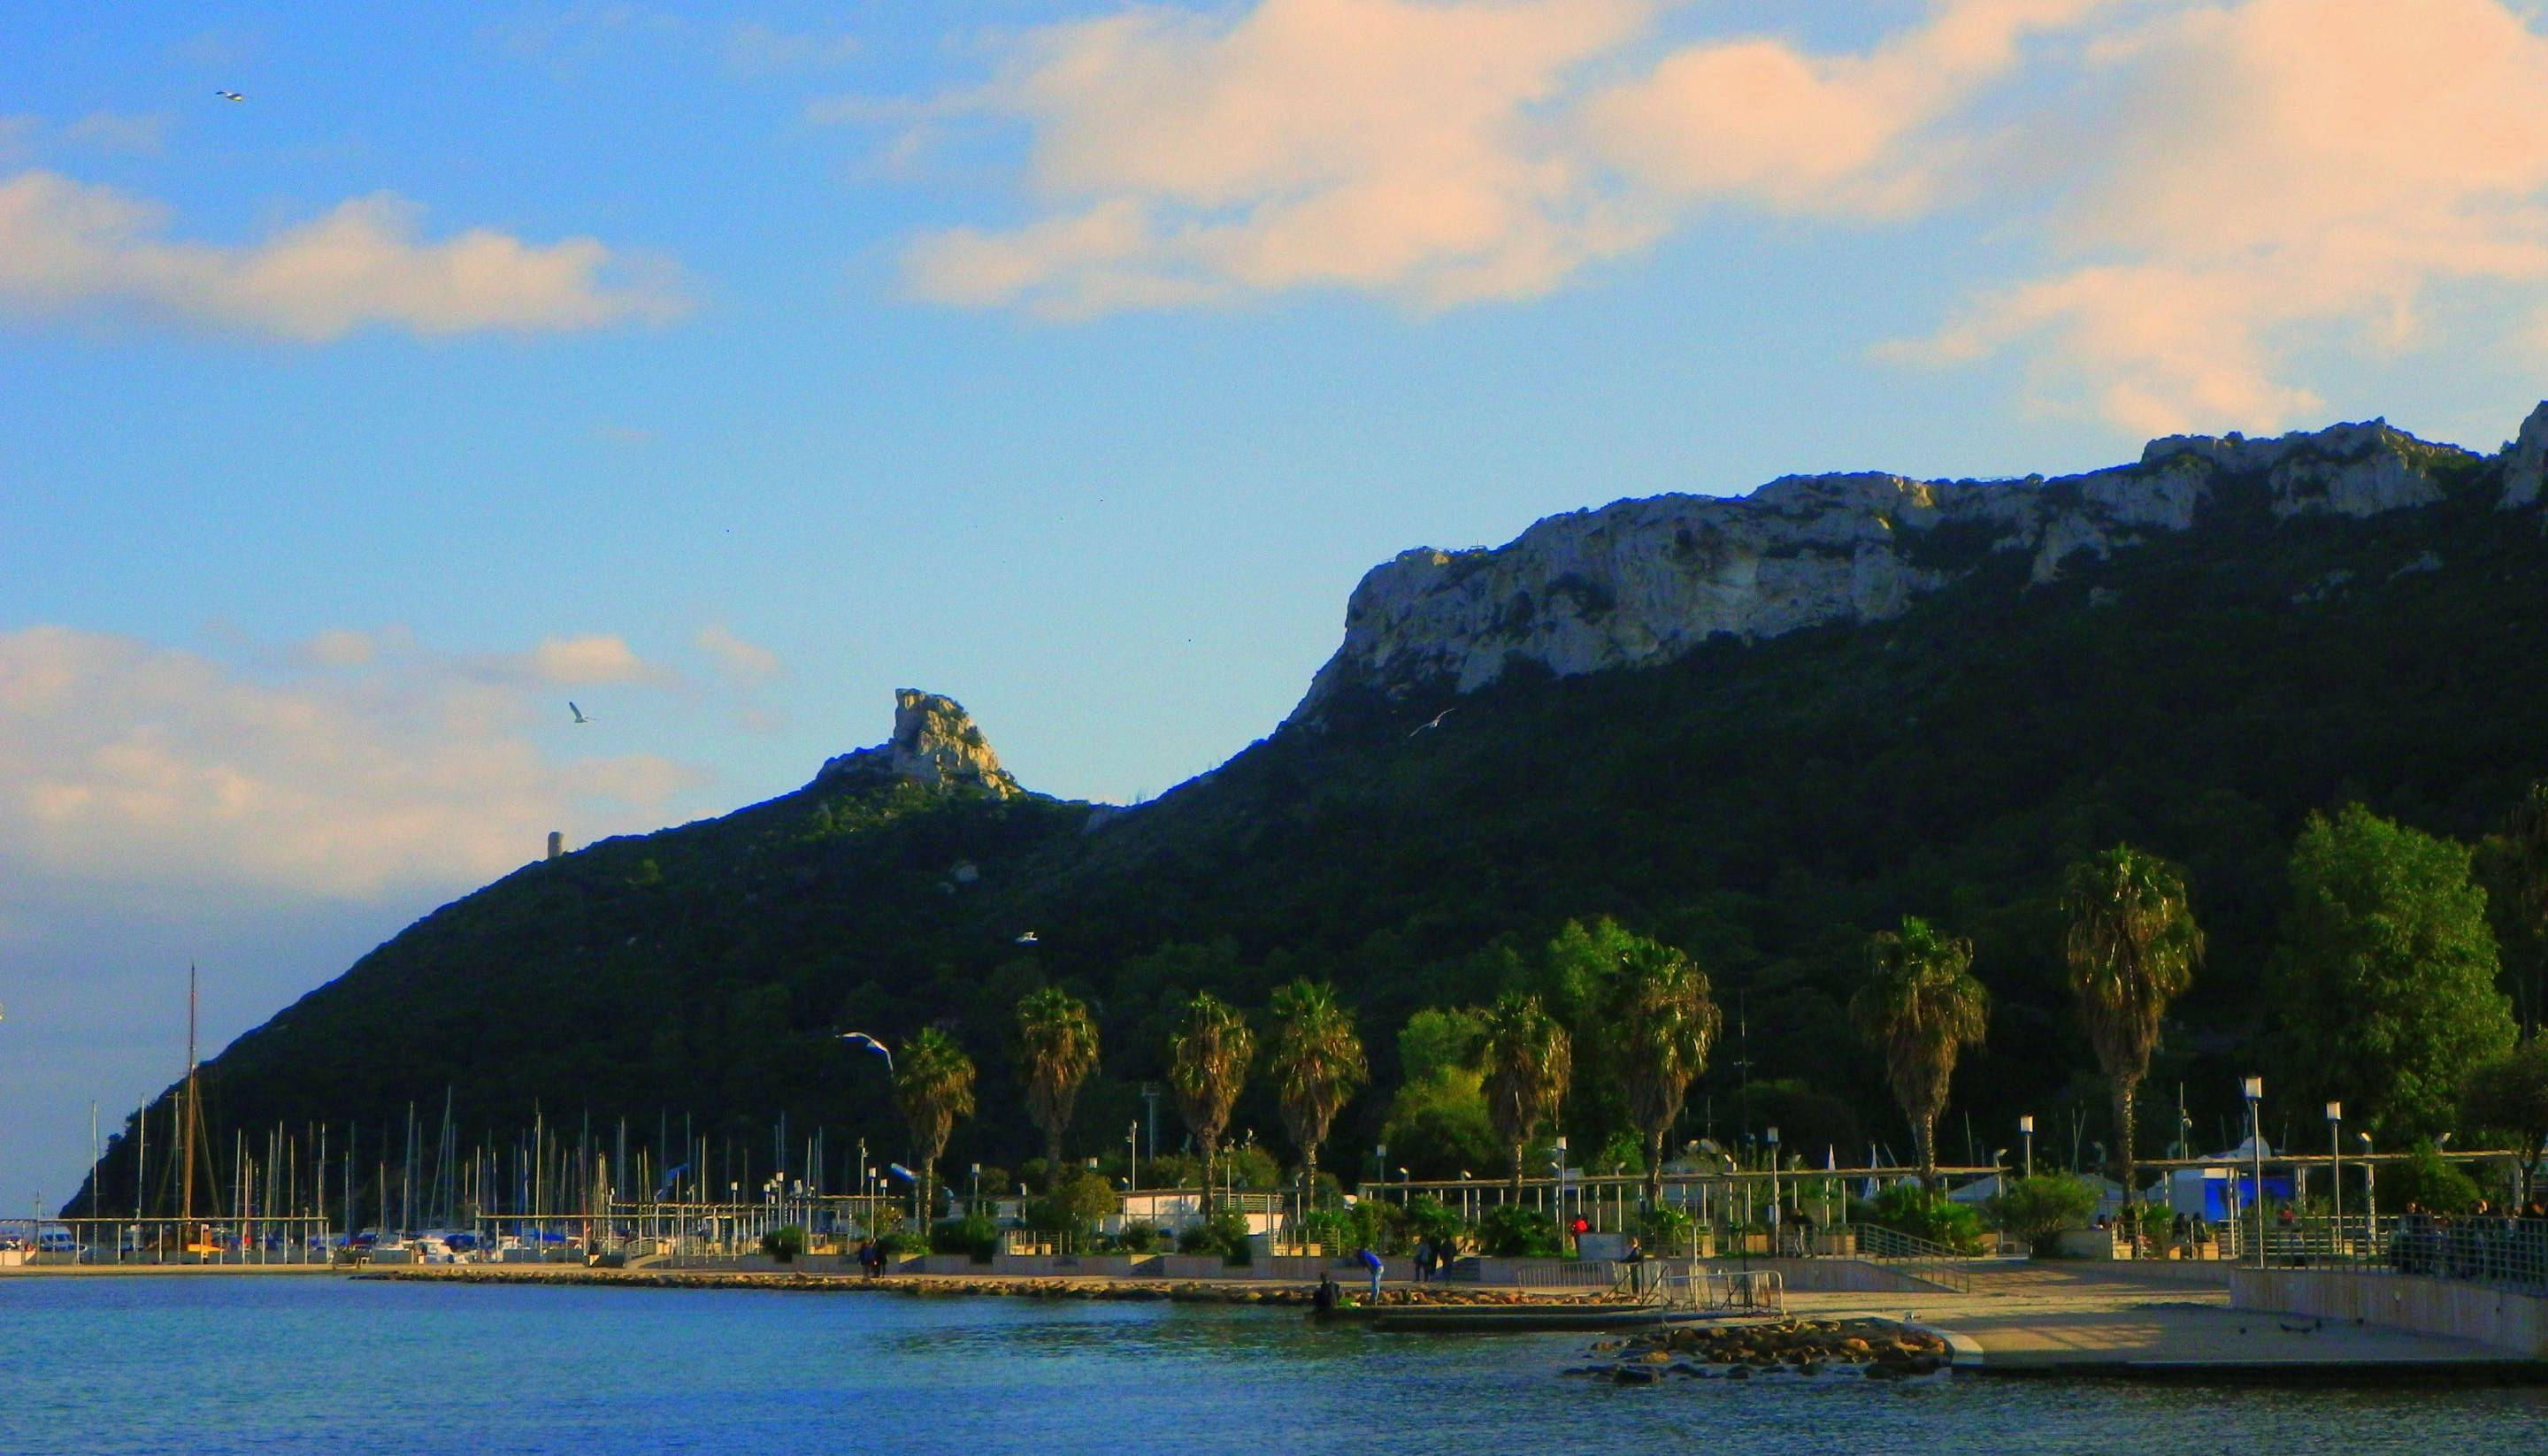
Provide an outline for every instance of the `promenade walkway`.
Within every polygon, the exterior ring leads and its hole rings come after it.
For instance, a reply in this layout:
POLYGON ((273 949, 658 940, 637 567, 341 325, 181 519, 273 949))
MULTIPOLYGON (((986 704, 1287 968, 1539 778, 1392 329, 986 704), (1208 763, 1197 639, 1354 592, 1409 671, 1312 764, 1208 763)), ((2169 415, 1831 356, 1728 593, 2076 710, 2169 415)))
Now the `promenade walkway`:
POLYGON ((1865 1314, 1903 1320, 1949 1336, 1957 1369, 1995 1375, 2058 1375, 2197 1380, 2272 1379, 2361 1383, 2438 1379, 2548 1379, 2548 1364, 2523 1360, 2485 1344, 2387 1327, 2230 1308, 2226 1266, 2198 1264, 1977 1264, 1969 1292, 1869 1297, 1863 1295, 1789 1295, 1790 1310, 1823 1318, 1865 1314))

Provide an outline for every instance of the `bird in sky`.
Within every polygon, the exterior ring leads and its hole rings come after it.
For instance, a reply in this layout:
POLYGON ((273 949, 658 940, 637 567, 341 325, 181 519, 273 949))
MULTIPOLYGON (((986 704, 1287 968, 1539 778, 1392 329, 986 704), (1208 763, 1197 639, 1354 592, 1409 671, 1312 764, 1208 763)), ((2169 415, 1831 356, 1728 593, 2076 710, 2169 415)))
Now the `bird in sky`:
POLYGON ((1411 731, 1409 735, 1410 740, 1425 731, 1437 728, 1456 708, 1445 708, 1432 719, 1411 731))
POLYGON ((569 705, 574 724, 579 725, 589 724, 592 720, 588 718, 574 701, 570 700, 569 705))
POLYGON ((1029 930, 1015 937, 1014 943, 1020 945, 1035 945, 1039 943, 1039 933, 1033 930, 1029 930))
POLYGON ((246 99, 243 94, 228 90, 220 90, 216 93, 221 98, 233 103, 241 103, 246 99))

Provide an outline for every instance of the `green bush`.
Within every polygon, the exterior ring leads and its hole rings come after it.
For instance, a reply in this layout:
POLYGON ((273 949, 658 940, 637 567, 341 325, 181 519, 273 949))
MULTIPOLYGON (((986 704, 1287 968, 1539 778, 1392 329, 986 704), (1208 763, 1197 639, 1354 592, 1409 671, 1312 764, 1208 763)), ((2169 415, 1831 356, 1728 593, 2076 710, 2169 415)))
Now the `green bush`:
POLYGON ((1039 1232, 1058 1235, 1076 1241, 1102 1221, 1120 1208, 1116 1193, 1103 1177, 1083 1171, 1066 1178, 1050 1196, 1030 1201, 1024 1214, 1028 1227, 1039 1232))
POLYGON ((1554 1223, 1547 1215, 1519 1204, 1502 1204, 1489 1209, 1480 1224, 1481 1246, 1485 1253, 1494 1257, 1546 1257, 1558 1255, 1562 1248, 1554 1223))
POLYGON ((1907 1181, 1882 1190, 1874 1200, 1865 1206, 1864 1222, 1963 1252, 1980 1252, 1982 1245, 1980 1217, 1973 1209, 1952 1203, 1907 1181))
POLYGON ((1688 1212, 1668 1205, 1639 1211, 1634 1220, 1634 1231, 1645 1251, 1660 1256, 1680 1255, 1690 1248, 1694 1222, 1688 1212))
POLYGON ((762 1235, 760 1246, 765 1254, 781 1263, 789 1263, 805 1252, 808 1242, 806 1230, 800 1227, 791 1225, 771 1229, 762 1235))
POLYGON ((1409 1246, 1418 1239, 1430 1242, 1435 1248, 1447 1252, 1458 1247, 1467 1232, 1467 1226, 1457 1213, 1433 1196, 1420 1194, 1396 1211, 1395 1223, 1409 1246))
POLYGON ((2054 1255, 2054 1236, 2063 1229, 2086 1227, 2100 1201, 2097 1189, 2085 1180, 2067 1173, 2053 1172, 2009 1181, 1987 1205, 1989 1215, 2002 1230, 2028 1243, 2038 1258, 2054 1255))
POLYGON ((880 1251, 888 1258, 924 1251, 927 1243, 920 1235, 902 1230, 896 1230, 879 1235, 875 1240, 880 1251))
POLYGON ((2382 1169, 2380 1190, 2384 1207, 2403 1212, 2412 1206, 2427 1214, 2463 1215, 2472 1212, 2483 1195, 2477 1183, 2459 1166, 2445 1159, 2433 1141, 2427 1140, 2414 1145, 2407 1162, 2382 1169))
POLYGON ((941 1221, 931 1228, 929 1242, 930 1252, 938 1254, 962 1254, 979 1263, 988 1263, 997 1250, 999 1231, 992 1220, 979 1215, 941 1221))
POLYGON ((1144 1254, 1156 1252, 1166 1242, 1164 1231, 1154 1223, 1141 1221, 1128 1224, 1116 1240, 1117 1245, 1123 1252, 1144 1254))
POLYGON ((1187 1227, 1178 1237, 1179 1252, 1191 1254, 1220 1254, 1228 1265, 1242 1265, 1250 1262, 1252 1252, 1248 1240, 1247 1223, 1241 1215, 1226 1210, 1212 1216, 1208 1221, 1187 1227))

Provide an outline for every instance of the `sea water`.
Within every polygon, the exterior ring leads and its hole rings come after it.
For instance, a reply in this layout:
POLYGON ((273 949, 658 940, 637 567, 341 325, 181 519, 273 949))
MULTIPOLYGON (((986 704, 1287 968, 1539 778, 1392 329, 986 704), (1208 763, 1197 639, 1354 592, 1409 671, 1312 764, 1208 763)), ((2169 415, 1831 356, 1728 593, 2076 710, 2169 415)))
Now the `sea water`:
POLYGON ((1683 1452, 1804 1453, 2299 1451, 2486 1453, 2534 1447, 2548 1424, 2548 1392, 2498 1389, 2334 1391, 1947 1378, 1893 1385, 1838 1376, 1619 1387, 1561 1375, 1586 1359, 1587 1335, 1405 1336, 1312 1327, 1297 1310, 829 1293, 403 1284, 308 1276, 0 1278, 0 1453, 555 1453, 911 1451, 936 1456, 1327 1453, 1683 1452))

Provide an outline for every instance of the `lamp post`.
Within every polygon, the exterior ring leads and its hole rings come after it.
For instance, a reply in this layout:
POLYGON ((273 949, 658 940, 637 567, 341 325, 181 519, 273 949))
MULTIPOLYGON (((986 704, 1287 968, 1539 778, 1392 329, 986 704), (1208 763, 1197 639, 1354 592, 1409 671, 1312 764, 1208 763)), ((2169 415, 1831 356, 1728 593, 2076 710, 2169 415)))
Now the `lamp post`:
POLYGON ((2334 1239, 2329 1252, 2334 1253, 2334 1243, 2340 1243, 2342 1238, 2342 1218, 2340 1162, 2342 1107, 2341 1102, 2332 1100, 2325 1103, 2324 1112, 2329 1131, 2331 1155, 2330 1172, 2331 1209, 2333 1220, 2334 1239))
POLYGON ((971 1186, 968 1210, 968 1216, 977 1216, 980 1211, 980 1181, 982 1168, 979 1162, 970 1163, 971 1186))
POLYGON ((1130 1176, 1127 1181, 1128 1192, 1138 1192, 1138 1164, 1139 1152, 1139 1143, 1138 1138, 1140 1123, 1136 1120, 1131 1123, 1128 1135, 1128 1155, 1130 1166, 1130 1176))
POLYGON ((1779 1130, 1774 1125, 1766 1129, 1765 1138, 1769 1152, 1770 1174, 1770 1217, 1773 1250, 1774 1254, 1782 1220, 1778 1177, 1779 1167, 1779 1130))
POLYGON ((2375 1176, 2376 1169, 2372 1159, 2374 1148, 2372 1137, 2366 1132, 2357 1132, 2355 1136, 2362 1148, 2365 1185, 2366 1216, 2369 1236, 2376 1245, 2377 1239, 2377 1214, 2375 1176))
POLYGON ((2035 1118, 2030 1114, 2021 1116, 2018 1122, 2018 1127, 2021 1134, 2024 1147, 2024 1161, 2025 1177, 2032 1179, 2032 1143, 2035 1133, 2035 1118))
POLYGON ((2263 1084, 2262 1076, 2248 1075, 2241 1079, 2241 1094, 2249 1111, 2251 1132, 2250 1144, 2254 1178, 2256 1225, 2254 1267, 2263 1268, 2264 1219, 2265 1195, 2262 1179, 2262 1151, 2260 1112, 2263 1084))

